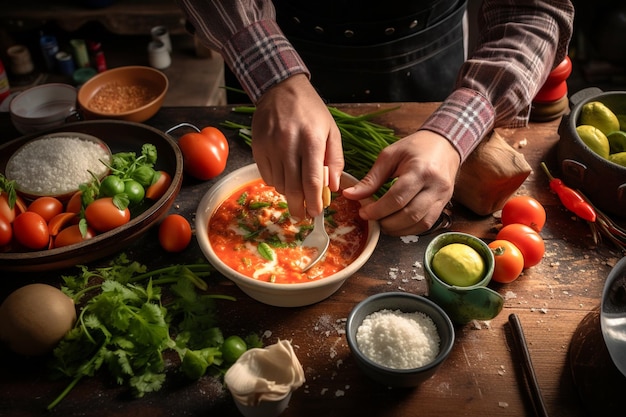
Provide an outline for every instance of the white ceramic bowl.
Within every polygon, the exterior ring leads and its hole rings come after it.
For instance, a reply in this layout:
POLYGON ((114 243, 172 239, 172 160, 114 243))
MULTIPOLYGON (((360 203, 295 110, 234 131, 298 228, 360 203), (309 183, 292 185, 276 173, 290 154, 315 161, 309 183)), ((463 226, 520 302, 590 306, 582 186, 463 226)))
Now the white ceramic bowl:
MULTIPOLYGON (((196 215, 196 237, 202 251, 209 261, 219 272, 232 281, 244 292, 256 300, 266 304, 282 307, 297 307, 313 304, 329 297, 341 287, 346 280, 365 264, 375 249, 380 235, 380 228, 377 222, 372 221, 368 222, 368 235, 366 244, 362 252, 353 263, 342 270, 330 276, 317 280, 304 283, 290 284, 281 284, 259 281, 246 276, 230 268, 218 258, 212 248, 208 237, 207 228, 210 218, 222 202, 236 190, 246 184, 261 177, 256 164, 252 164, 241 168, 227 175, 211 187, 199 203, 196 215)), ((345 188, 357 182, 356 178, 344 172, 341 179, 341 187, 345 188)))
POLYGON ((76 114, 77 90, 71 85, 59 83, 49 83, 30 88, 15 96, 11 101, 9 106, 10 116, 13 124, 18 131, 23 134, 27 134, 49 129, 55 127, 63 125, 71 117, 76 114))

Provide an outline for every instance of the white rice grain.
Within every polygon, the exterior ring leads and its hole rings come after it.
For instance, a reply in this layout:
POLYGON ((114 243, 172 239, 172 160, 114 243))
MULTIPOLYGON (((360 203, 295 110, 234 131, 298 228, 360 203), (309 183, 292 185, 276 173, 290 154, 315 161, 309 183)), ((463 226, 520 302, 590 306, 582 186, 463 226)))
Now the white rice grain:
POLYGON ((80 184, 90 182, 92 178, 89 171, 99 177, 105 174, 108 169, 101 161, 109 162, 109 154, 104 148, 93 142, 75 137, 59 137, 42 138, 29 143, 24 146, 12 157, 7 165, 5 174, 7 178, 15 181, 18 190, 28 193, 40 195, 55 195, 67 193, 77 190, 80 184))

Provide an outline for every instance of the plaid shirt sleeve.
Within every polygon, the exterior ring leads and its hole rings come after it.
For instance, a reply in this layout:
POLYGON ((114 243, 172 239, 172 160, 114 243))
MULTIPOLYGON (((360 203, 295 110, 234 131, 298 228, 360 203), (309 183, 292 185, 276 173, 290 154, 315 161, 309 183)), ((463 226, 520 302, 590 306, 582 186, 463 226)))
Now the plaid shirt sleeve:
POLYGON ((518 127, 527 125, 532 100, 553 68, 565 58, 572 31, 574 10, 570 1, 552 1, 484 0, 479 21, 480 37, 476 51, 462 66, 457 81, 456 89, 429 118, 421 128, 433 131, 447 138, 457 149, 463 161, 482 139, 495 127, 518 127))
POLYGON ((226 63, 236 76, 252 101, 255 104, 265 92, 274 85, 296 74, 303 73, 310 77, 310 73, 298 54, 279 28, 275 20, 275 10, 271 1, 240 0, 236 1, 220 0, 177 0, 194 31, 201 41, 221 53, 226 63))

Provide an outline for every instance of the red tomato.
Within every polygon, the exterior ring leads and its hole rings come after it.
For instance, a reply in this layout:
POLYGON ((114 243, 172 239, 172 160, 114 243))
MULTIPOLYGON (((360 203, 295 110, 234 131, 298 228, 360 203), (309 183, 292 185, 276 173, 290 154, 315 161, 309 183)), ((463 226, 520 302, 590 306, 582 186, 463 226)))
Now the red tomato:
POLYGON ((42 216, 48 223, 55 215, 60 214, 63 210, 63 204, 56 198, 47 196, 43 196, 36 199, 29 205, 27 211, 34 212, 42 216))
POLYGON ((0 215, 2 216, 11 223, 15 218, 16 215, 15 208, 16 207, 10 208, 8 201, 8 196, 6 192, 0 190, 0 215))
POLYGON ((51 236, 56 236, 62 229, 66 227, 68 223, 72 222, 77 220, 77 214, 69 212, 64 212, 58 214, 48 221, 49 232, 51 236))
POLYGON ((160 223, 158 236, 160 243, 163 249, 169 252, 180 252, 188 246, 192 237, 192 233, 190 225, 186 218, 177 214, 170 214, 160 223))
POLYGON ((534 266, 540 262, 545 252, 545 245, 543 240, 539 234, 532 228, 524 224, 514 223, 503 227, 496 236, 496 240, 506 240, 514 244, 519 249, 523 256, 525 269, 534 266))
POLYGON ((82 191, 78 191, 76 192, 75 192, 67 203, 65 212, 75 213, 79 213, 82 207, 82 191))
POLYGON ((11 241, 13 236, 13 232, 11 224, 4 216, 0 214, 0 246, 8 245, 11 241))
POLYGON ((504 283, 509 283, 517 279, 522 272, 524 267, 524 259, 520 250, 511 242, 504 240, 495 240, 487 245, 492 249, 495 261, 495 266, 492 279, 497 282, 504 283))
POLYGON ((182 152, 184 161, 184 170, 190 175, 201 180, 206 180, 214 178, 223 172, 225 168, 229 152, 229 148, 227 140, 221 131, 213 127, 204 127, 200 133, 194 132, 188 133, 184 135, 179 139, 178 144, 182 152))
POLYGON ((113 199, 110 197, 105 197, 96 200, 89 204, 85 210, 85 217, 89 226, 98 232, 105 232, 128 223, 130 219, 130 210, 127 208, 121 210, 113 203, 113 199))
POLYGON ((18 242, 30 249, 43 249, 49 245, 50 239, 49 231, 47 223, 42 216, 34 212, 27 211, 17 216, 13 222, 13 232, 18 242))
POLYGON ((502 212, 501 221, 504 226, 515 223, 525 224, 533 229, 537 232, 540 232, 545 224, 546 220, 546 213, 544 207, 535 199, 529 196, 517 196, 508 200, 503 207, 502 212))
POLYGON ((155 182, 146 188, 145 193, 145 198, 152 200, 156 200, 163 196, 171 184, 172 180, 170 175, 164 171, 158 171, 159 176, 155 182))
POLYGON ((76 243, 78 243, 91 238, 96 235, 93 229, 88 227, 85 236, 82 235, 80 230, 79 225, 71 225, 61 230, 55 238, 54 241, 54 248, 62 247, 76 243))

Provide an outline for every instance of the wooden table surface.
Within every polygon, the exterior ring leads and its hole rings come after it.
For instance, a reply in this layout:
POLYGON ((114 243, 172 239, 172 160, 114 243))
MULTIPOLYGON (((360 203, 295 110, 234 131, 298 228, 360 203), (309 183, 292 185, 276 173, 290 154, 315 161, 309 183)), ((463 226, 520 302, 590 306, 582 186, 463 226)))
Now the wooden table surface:
MULTIPOLYGON (((424 295, 427 291, 421 260, 430 235, 411 241, 384 235, 370 261, 330 298, 315 305, 299 308, 276 308, 252 300, 216 272, 210 279, 211 292, 235 295, 237 302, 220 304, 220 327, 241 334, 257 331, 268 345, 280 339, 290 339, 305 371, 306 382, 294 395, 283 416, 534 416, 531 402, 522 374, 521 357, 513 345, 508 315, 515 312, 521 321, 550 417, 623 415, 617 404, 605 400, 625 387, 626 381, 607 358, 597 322, 597 309, 606 276, 622 254, 612 246, 593 244, 588 226, 564 210, 551 190, 538 164, 545 160, 556 171, 553 150, 558 138, 558 120, 518 129, 505 129, 498 131, 527 158, 534 171, 517 192, 534 196, 546 206, 548 221, 541 234, 546 244, 546 255, 540 264, 525 271, 516 282, 506 285, 489 284, 506 298, 504 309, 495 319, 456 327, 456 343, 449 358, 436 375, 416 389, 390 389, 371 381, 360 372, 349 352, 344 332, 346 319, 351 309, 361 300, 378 292, 403 291, 424 295), (573 340, 577 356, 571 359, 569 352, 573 340)), ((173 370, 163 391, 134 400, 104 375, 82 381, 51 414, 62 416, 239 416, 229 395, 220 382, 207 376, 194 383, 184 383, 173 370)), ((46 416, 45 406, 64 388, 67 381, 48 381, 42 360, 25 360, 4 351, 0 357, 0 416, 46 416)), ((227 120, 249 123, 249 116, 231 113, 230 106, 211 108, 164 108, 146 123, 164 131, 183 121, 199 126, 214 125, 227 120)), ((202 255, 195 241, 182 255, 166 255, 155 242, 156 233, 153 229, 126 250, 132 257, 154 266, 192 260, 202 255)), ((433 103, 405 103, 399 109, 375 119, 402 134, 417 128, 437 105, 433 103)), ((456 205, 450 230, 467 232, 489 241, 494 238, 500 223, 495 216, 479 217, 456 205)), ((16 287, 37 281, 59 285, 61 271, 41 273, 0 272, 0 300, 16 287)), ((198 183, 186 180, 172 210, 193 221, 197 203, 214 181, 198 183)), ((227 172, 252 161, 251 151, 232 131, 224 130, 232 146, 227 172)), ((16 136, 6 114, 0 114, 0 138, 4 141, 16 136)), ((355 115, 378 109, 378 104, 340 106, 355 115)))

